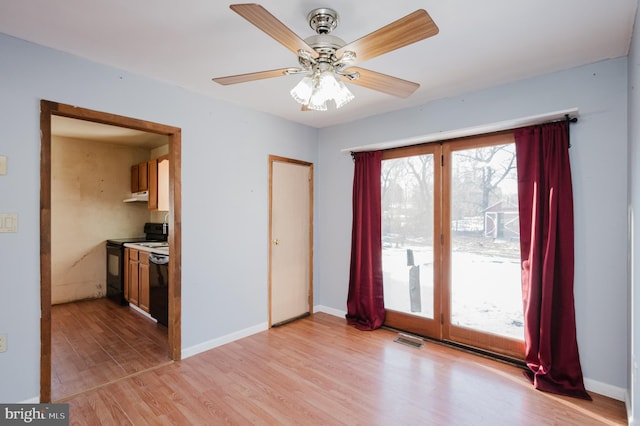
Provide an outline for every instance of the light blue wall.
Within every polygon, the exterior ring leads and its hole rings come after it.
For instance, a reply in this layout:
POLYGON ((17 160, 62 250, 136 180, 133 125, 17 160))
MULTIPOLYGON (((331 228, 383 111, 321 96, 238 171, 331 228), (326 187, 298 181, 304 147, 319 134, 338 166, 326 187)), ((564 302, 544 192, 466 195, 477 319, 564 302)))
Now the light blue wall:
POLYGON ((319 131, 211 99, 171 86, 8 37, 0 34, 0 118, 3 130, 0 153, 9 158, 9 174, 0 178, 0 213, 18 213, 19 233, 0 235, 0 333, 9 335, 9 351, 0 354, 0 401, 17 403, 39 395, 39 99, 45 99, 175 126, 182 128, 183 245, 182 250, 183 348, 189 348, 267 321, 268 189, 268 154, 275 154, 316 163, 315 303, 344 312, 346 305, 351 224, 351 189, 353 169, 350 155, 339 152, 344 148, 484 124, 573 107, 580 109, 580 122, 572 127, 573 146, 571 152, 576 217, 576 303, 579 345, 586 378, 600 384, 627 389, 627 278, 626 259, 627 155, 627 59, 616 59, 523 81, 319 131))
POLYGON ((268 190, 268 155, 273 154, 317 163, 317 130, 285 121, 266 114, 249 111, 168 85, 84 60, 0 34, 0 120, 2 131, 0 154, 8 157, 8 174, 0 177, 0 213, 17 213, 19 217, 19 232, 0 234, 0 334, 8 334, 8 351, 0 354, 0 402, 16 402, 29 400, 39 395, 40 328, 39 227, 39 167, 40 155, 39 100, 44 99, 175 126, 182 129, 182 210, 183 214, 182 281, 183 349, 267 322, 268 190))
POLYGON ((629 188, 628 192, 629 196, 629 279, 628 283, 629 305, 629 341, 630 355, 628 369, 627 403, 630 416, 630 424, 640 424, 640 382, 637 365, 640 354, 640 290, 638 286, 640 282, 640 125, 638 121, 640 117, 640 31, 638 27, 640 8, 636 13, 636 17, 628 61, 629 85, 629 109, 628 114, 629 134, 628 176, 629 188))
POLYGON ((575 297, 578 341, 584 374, 590 385, 613 394, 625 392, 627 380, 627 271, 626 267, 627 143, 627 59, 619 58, 501 86, 458 97, 440 100, 418 107, 370 118, 320 131, 317 199, 320 206, 318 225, 322 231, 319 236, 316 266, 320 270, 318 303, 345 312, 349 269, 351 213, 351 189, 353 166, 350 156, 340 151, 347 148, 464 128, 577 107, 580 115, 579 122, 571 128, 573 146, 570 151, 574 189, 575 219, 575 297))

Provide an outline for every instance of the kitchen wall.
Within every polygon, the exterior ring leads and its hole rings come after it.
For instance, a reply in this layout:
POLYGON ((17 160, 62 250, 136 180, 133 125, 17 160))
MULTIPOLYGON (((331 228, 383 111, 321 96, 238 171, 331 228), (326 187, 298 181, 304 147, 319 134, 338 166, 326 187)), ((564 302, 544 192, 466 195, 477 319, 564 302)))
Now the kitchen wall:
POLYGON ((578 343, 583 370, 588 388, 623 400, 627 383, 628 334, 627 295, 627 58, 618 58, 546 75, 464 95, 440 100, 421 106, 320 130, 319 157, 317 171, 319 216, 315 267, 319 270, 316 303, 345 311, 349 272, 351 216, 351 184, 353 177, 353 164, 347 148, 427 135, 578 107, 580 122, 571 126, 572 146, 570 153, 574 193, 575 223, 575 299, 578 343))
POLYGON ((0 333, 8 336, 8 350, 0 355, 0 402, 38 401, 40 374, 40 236, 39 229, 40 153, 40 100, 45 99, 182 128, 182 247, 178 248, 182 253, 182 346, 185 351, 203 343, 226 338, 244 330, 267 329, 268 254, 268 155, 272 154, 317 163, 317 130, 190 92, 182 88, 145 78, 0 34, 0 94, 0 117, 3 133, 0 143, 0 154, 8 157, 8 174, 0 177, 0 212, 18 214, 18 232, 0 234, 0 333))
POLYGON ((149 149, 55 136, 52 139, 52 180, 51 184, 52 204, 52 304, 106 296, 106 258, 105 239, 143 235, 143 225, 149 220, 150 214, 146 203, 123 203, 123 199, 130 193, 130 166, 149 159, 149 149))

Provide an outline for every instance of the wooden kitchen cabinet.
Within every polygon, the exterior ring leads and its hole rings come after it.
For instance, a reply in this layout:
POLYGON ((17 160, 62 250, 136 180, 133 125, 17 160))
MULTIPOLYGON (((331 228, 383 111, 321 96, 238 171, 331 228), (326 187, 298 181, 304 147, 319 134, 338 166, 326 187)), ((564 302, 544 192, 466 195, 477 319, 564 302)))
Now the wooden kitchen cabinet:
POLYGON ((129 303, 139 307, 139 308, 148 313, 150 300, 149 273, 149 253, 130 248, 125 248, 125 257, 127 266, 124 277, 125 280, 124 285, 125 298, 129 303))
POLYGON ((158 194, 157 210, 164 211, 169 211, 169 161, 168 156, 164 156, 157 159, 157 176, 158 182, 157 186, 158 194))
POLYGON ((156 159, 149 161, 147 169, 148 171, 148 186, 149 190, 148 207, 149 210, 158 210, 158 178, 157 173, 158 167, 158 163, 156 159))
POLYGON ((162 156, 148 162, 149 186, 149 197, 148 206, 149 210, 160 211, 169 211, 169 163, 168 156, 162 156))
POLYGON ((167 155, 131 166, 131 192, 134 193, 144 191, 148 191, 148 209, 154 211, 169 211, 169 163, 168 156, 167 155))
POLYGON ((130 304, 139 305, 139 251, 134 249, 128 249, 127 266, 128 264, 128 273, 126 277, 125 288, 129 287, 128 288, 128 300, 130 304))
POLYGON ((148 162, 143 162, 138 165, 139 178, 139 182, 138 192, 141 191, 147 191, 149 188, 149 181, 148 162))
POLYGON ((138 164, 131 166, 131 192, 135 193, 149 190, 149 177, 148 162, 143 162, 138 164))
POLYGON ((148 313, 149 311, 150 296, 149 275, 149 253, 141 251, 139 253, 139 267, 138 272, 139 296, 138 298, 139 302, 138 306, 144 311, 148 313))

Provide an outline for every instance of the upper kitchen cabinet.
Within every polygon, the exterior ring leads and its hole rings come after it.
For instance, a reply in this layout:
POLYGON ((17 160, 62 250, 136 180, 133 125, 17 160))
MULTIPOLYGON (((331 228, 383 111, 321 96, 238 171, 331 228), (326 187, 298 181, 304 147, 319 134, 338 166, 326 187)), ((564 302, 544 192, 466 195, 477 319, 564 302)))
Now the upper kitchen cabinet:
POLYGON ((131 166, 131 192, 135 193, 149 190, 149 177, 148 162, 143 162, 138 164, 131 166))
POLYGON ((157 159, 153 159, 148 161, 148 172, 149 180, 148 193, 149 191, 148 206, 149 210, 158 210, 158 185, 159 181, 157 172, 158 166, 157 159))
POLYGON ((135 193, 144 191, 148 191, 148 209, 154 211, 169 211, 169 162, 168 155, 164 155, 157 158, 131 166, 131 191, 135 193))
POLYGON ((168 156, 164 156, 157 159, 157 166, 158 188, 158 201, 157 210, 164 211, 169 211, 169 161, 168 156))

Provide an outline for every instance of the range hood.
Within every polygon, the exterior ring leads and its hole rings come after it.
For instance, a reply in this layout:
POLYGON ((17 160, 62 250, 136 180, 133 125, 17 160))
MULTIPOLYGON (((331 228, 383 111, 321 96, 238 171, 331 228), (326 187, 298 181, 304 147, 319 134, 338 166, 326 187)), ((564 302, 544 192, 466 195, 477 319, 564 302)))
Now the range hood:
POLYGON ((123 200, 125 203, 132 202, 147 202, 149 198, 149 192, 147 191, 143 191, 141 192, 133 193, 127 198, 123 200))

